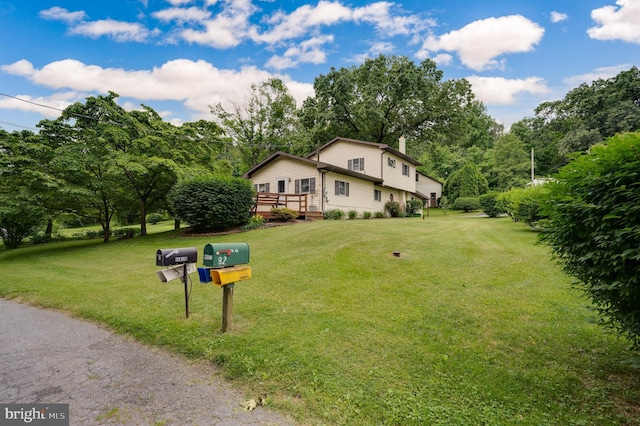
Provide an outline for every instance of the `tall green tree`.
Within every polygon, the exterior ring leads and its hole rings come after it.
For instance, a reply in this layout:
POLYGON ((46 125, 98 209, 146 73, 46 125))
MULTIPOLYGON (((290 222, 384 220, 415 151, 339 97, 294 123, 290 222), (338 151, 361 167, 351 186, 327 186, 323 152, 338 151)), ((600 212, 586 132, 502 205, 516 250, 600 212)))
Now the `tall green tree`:
POLYGON ((472 163, 468 163, 460 169, 454 172, 445 183, 443 190, 443 195, 447 196, 448 200, 452 202, 459 198, 477 198, 481 195, 487 193, 489 188, 487 180, 478 169, 476 165, 472 163))
POLYGON ((34 154, 37 149, 39 136, 29 131, 24 131, 9 133, 0 129, 0 237, 3 241, 7 249, 17 248, 25 238, 35 233, 48 217, 47 212, 43 207, 30 188, 37 185, 38 175, 28 172, 37 166, 34 154))
POLYGON ((406 57, 382 55, 376 58, 366 60, 359 67, 332 69, 328 74, 317 77, 314 82, 315 96, 305 101, 301 113, 303 125, 312 132, 312 139, 320 143, 340 136, 397 146, 399 137, 403 135, 412 142, 407 148, 410 154, 417 158, 424 152, 428 143, 449 144, 468 146, 475 144, 488 145, 490 140, 489 132, 493 122, 487 115, 482 104, 475 99, 469 83, 465 80, 443 80, 443 75, 432 60, 426 60, 417 65, 406 57))
POLYGON ((527 148, 535 148, 536 168, 543 175, 553 174, 568 161, 567 153, 583 151, 607 138, 621 132, 632 132, 640 130, 640 70, 635 66, 628 70, 621 72, 613 78, 596 80, 591 84, 582 84, 568 92, 563 99, 541 103, 535 110, 535 117, 524 119, 512 125, 511 130, 524 142, 527 148))
POLYGON ((530 179, 530 156, 525 147, 523 142, 513 133, 509 133, 498 138, 492 148, 485 153, 485 161, 483 165, 484 175, 487 176, 488 183, 490 188, 497 191, 502 191, 507 190, 513 187, 523 187, 530 179))
POLYGON ((294 143, 298 119, 296 102, 281 79, 273 78, 259 84, 252 84, 250 93, 244 101, 239 102, 233 101, 229 109, 225 109, 220 103, 210 107, 212 113, 234 146, 239 150, 244 166, 243 172, 259 163, 271 154, 279 150, 289 152, 294 149, 294 143))

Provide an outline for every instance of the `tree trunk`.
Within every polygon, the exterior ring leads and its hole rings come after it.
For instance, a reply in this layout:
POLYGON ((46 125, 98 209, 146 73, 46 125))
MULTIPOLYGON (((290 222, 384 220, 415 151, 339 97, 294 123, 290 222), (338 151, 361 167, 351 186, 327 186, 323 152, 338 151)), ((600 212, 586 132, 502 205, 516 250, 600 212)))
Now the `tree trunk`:
POLYGON ((180 229, 181 221, 178 219, 174 219, 174 228, 175 230, 179 230, 180 229))
POLYGON ((146 219, 147 212, 146 211, 146 200, 141 201, 141 213, 140 232, 140 236, 146 236, 147 234, 146 219))

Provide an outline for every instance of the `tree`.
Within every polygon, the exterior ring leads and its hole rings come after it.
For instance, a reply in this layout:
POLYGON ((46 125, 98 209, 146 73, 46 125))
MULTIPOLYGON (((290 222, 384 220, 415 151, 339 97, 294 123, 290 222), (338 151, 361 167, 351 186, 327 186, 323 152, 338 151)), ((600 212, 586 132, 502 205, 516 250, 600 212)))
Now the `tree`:
POLYGON ((38 201, 29 190, 34 176, 28 173, 29 168, 34 162, 31 149, 38 138, 33 132, 27 131, 8 133, 0 129, 0 236, 7 249, 17 248, 25 238, 35 233, 37 227, 44 223, 46 216, 46 211, 39 205, 38 201))
POLYGON ((109 242, 111 221, 119 204, 130 203, 131 198, 127 193, 127 181, 122 171, 117 165, 114 154, 116 145, 124 145, 128 142, 126 114, 124 110, 115 104, 114 100, 118 95, 112 92, 108 96, 88 97, 85 104, 76 103, 66 108, 57 120, 42 120, 39 125, 44 143, 52 150, 46 169, 55 177, 55 185, 51 189, 55 191, 62 208, 67 211, 98 220, 103 230, 103 242, 109 242))
POLYGON ((623 71, 613 78, 596 80, 590 85, 585 83, 569 91, 563 99, 541 103, 535 110, 536 117, 525 119, 512 125, 511 129, 525 144, 527 148, 535 148, 536 168, 542 175, 549 175, 555 172, 568 161, 567 153, 586 150, 593 145, 620 132, 632 132, 640 130, 640 70, 635 66, 627 71, 623 71))
POLYGON ((252 84, 251 92, 243 102, 232 102, 230 111, 226 110, 220 103, 210 108, 224 131, 238 149, 243 162, 243 171, 254 166, 271 154, 279 150, 288 152, 293 148, 292 144, 298 120, 296 103, 294 98, 290 95, 286 86, 280 79, 272 78, 260 84, 252 84))
POLYGON ((315 97, 306 99, 301 112, 303 125, 312 133, 312 140, 322 142, 340 136, 397 146, 399 137, 403 135, 415 142, 407 147, 410 155, 419 158, 429 142, 440 144, 460 144, 466 146, 478 143, 487 144, 490 139, 489 130, 494 122, 487 116, 483 105, 475 99, 469 83, 465 80, 442 80, 442 73, 430 58, 417 65, 406 57, 382 55, 376 58, 366 60, 358 67, 332 69, 328 74, 317 77, 314 82, 315 97))
POLYGON ((449 202, 454 203, 459 198, 477 198, 488 191, 488 184, 486 178, 480 173, 475 164, 471 163, 467 163, 466 165, 452 174, 446 182, 443 188, 443 192, 448 198, 449 202))
POLYGON ((491 149, 486 152, 483 166, 489 185, 493 190, 500 191, 506 190, 512 187, 520 187, 530 180, 530 162, 529 155, 523 143, 515 134, 509 133, 498 138, 491 149))
POLYGON ((557 182, 549 185, 549 194, 543 206, 549 218, 543 228, 542 239, 551 249, 564 271, 580 280, 578 286, 590 297, 600 313, 604 323, 630 339, 635 349, 640 349, 640 132, 617 135, 583 153, 574 155, 569 164, 562 168, 556 177, 557 182))

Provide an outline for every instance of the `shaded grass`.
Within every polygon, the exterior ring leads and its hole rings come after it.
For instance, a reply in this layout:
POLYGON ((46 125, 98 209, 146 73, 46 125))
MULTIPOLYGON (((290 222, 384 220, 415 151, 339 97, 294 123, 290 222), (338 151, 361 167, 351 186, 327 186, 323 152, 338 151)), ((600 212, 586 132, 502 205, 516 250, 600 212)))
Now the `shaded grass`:
POLYGON ((507 219, 489 219, 453 213, 420 219, 328 221, 265 229, 233 235, 191 238, 171 232, 105 244, 94 241, 53 244, 1 252, 0 294, 97 320, 146 342, 168 347, 189 356, 208 359, 220 365, 226 375, 253 396, 262 396, 272 405, 309 424, 639 424, 640 374, 620 363, 630 356, 623 342, 599 328, 587 302, 570 287, 570 282, 551 261, 547 249, 535 244, 535 234, 507 219), (220 334, 221 289, 193 283, 189 319, 184 318, 183 286, 180 282, 159 283, 155 275, 155 251, 160 248, 196 246, 200 257, 205 242, 249 242, 253 279, 234 285, 234 331, 220 334))

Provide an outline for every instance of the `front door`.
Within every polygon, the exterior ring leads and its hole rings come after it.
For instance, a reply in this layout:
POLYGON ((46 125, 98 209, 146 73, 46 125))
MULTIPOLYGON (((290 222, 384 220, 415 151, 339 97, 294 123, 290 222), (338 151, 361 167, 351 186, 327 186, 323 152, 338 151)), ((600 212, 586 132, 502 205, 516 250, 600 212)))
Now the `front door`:
POLYGON ((433 193, 433 191, 430 195, 430 207, 433 208, 437 207, 437 204, 436 193, 433 193))

